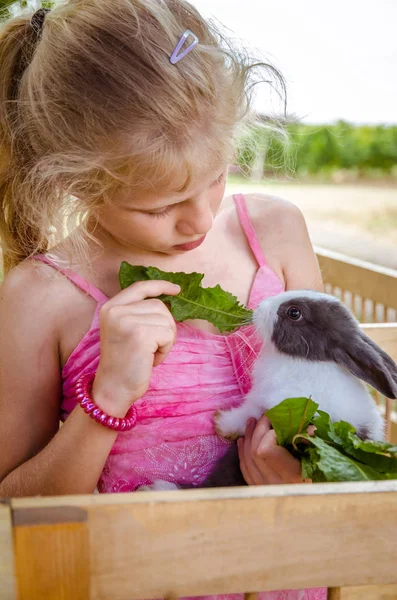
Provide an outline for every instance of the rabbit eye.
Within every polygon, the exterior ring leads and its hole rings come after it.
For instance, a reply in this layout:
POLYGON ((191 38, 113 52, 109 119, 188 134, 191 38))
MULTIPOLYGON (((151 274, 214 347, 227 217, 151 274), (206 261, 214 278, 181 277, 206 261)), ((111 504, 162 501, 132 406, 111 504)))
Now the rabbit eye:
POLYGON ((299 308, 295 306, 290 306, 287 311, 287 315, 289 319, 295 321, 299 321, 302 317, 302 312, 299 308))

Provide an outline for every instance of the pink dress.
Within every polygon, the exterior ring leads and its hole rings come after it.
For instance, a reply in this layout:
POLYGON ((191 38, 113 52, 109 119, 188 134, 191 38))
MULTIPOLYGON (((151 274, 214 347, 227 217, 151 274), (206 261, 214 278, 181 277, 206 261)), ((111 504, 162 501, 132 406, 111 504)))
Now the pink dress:
MULTIPOLYGON (((215 464, 228 450, 230 443, 217 436, 214 430, 213 418, 215 411, 239 406, 251 385, 250 372, 261 345, 252 326, 247 326, 227 335, 214 334, 200 330, 188 324, 177 323, 177 341, 164 362, 153 370, 148 391, 137 403, 138 423, 132 431, 119 433, 97 484, 100 493, 130 492, 159 479, 178 484, 200 486, 211 472, 215 464)), ((100 354, 99 309, 109 298, 77 274, 67 269, 62 269, 45 255, 35 257, 55 268, 98 302, 90 329, 71 354, 62 371, 63 395, 60 418, 64 421, 76 406, 75 386, 82 373, 95 372, 98 366, 100 354)), ((236 195, 234 199, 239 219, 250 247, 259 265, 250 293, 248 307, 256 308, 261 300, 284 291, 283 284, 267 264, 247 210, 244 195, 236 195)), ((260 600, 326 600, 326 589, 314 589, 260 593, 260 600)), ((243 600, 243 594, 205 597, 205 600, 243 600)))

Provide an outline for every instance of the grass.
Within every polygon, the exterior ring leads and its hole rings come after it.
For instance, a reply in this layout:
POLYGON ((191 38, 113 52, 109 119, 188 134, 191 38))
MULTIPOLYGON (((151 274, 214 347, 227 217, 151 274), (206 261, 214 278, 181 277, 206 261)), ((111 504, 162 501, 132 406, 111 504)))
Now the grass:
POLYGON ((310 210, 310 216, 325 221, 339 223, 345 225, 354 225, 363 231, 367 232, 375 236, 386 236, 391 241, 397 242, 397 207, 391 207, 385 206, 378 210, 360 214, 355 211, 338 211, 310 210))
POLYGON ((371 214, 366 217, 365 221, 367 229, 372 232, 377 233, 397 233, 397 206, 395 207, 386 207, 382 210, 371 214))

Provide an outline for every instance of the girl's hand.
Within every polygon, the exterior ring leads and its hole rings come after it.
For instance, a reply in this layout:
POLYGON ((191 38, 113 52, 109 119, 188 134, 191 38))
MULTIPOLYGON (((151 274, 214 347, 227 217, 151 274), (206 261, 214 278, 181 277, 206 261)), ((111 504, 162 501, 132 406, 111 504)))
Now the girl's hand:
POLYGON ((300 461, 292 456, 287 450, 277 444, 276 435, 267 418, 264 416, 256 423, 255 419, 250 419, 247 424, 245 437, 238 440, 238 447, 240 462, 240 467, 245 480, 248 485, 263 485, 289 483, 302 483, 302 473, 300 461))
POLYGON ((102 307, 100 313, 100 360, 92 391, 95 402, 104 410, 115 416, 124 416, 133 402, 142 397, 147 390, 153 367, 163 362, 170 351, 176 339, 176 325, 171 313, 162 301, 155 298, 161 294, 178 295, 180 287, 165 281, 143 281, 134 284, 120 292, 102 307))

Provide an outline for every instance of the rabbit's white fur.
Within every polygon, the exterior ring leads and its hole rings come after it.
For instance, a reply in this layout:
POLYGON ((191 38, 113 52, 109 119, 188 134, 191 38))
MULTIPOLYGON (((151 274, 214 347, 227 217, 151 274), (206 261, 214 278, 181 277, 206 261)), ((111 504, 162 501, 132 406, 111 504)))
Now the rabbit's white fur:
POLYGON ((346 420, 359 430, 365 429, 372 440, 383 440, 384 430, 383 420, 372 398, 363 383, 337 364, 329 362, 311 362, 278 353, 269 343, 264 348, 253 369, 253 386, 241 407, 219 413, 216 418, 216 430, 225 437, 244 434, 247 420, 251 417, 259 419, 265 411, 277 405, 286 398, 301 397, 310 397, 319 404, 319 408, 328 413, 333 421, 346 420))
MULTIPOLYGON (((216 430, 226 438, 244 434, 247 421, 251 416, 258 420, 268 410, 287 398, 300 397, 310 397, 319 404, 319 408, 327 412, 333 421, 344 420, 352 424, 359 431, 365 431, 370 439, 382 440, 384 436, 384 423, 379 411, 364 383, 352 375, 348 370, 334 362, 311 361, 281 353, 276 348, 272 342, 273 326, 277 319, 277 311, 280 304, 280 297, 276 296, 261 303, 254 316, 254 322, 260 335, 264 340, 264 344, 253 370, 253 385, 241 407, 227 411, 222 411, 215 417, 216 430)), ((318 293, 304 292, 288 292, 282 294, 282 302, 297 295, 315 299, 323 297, 323 301, 332 302, 332 297, 318 293)))

